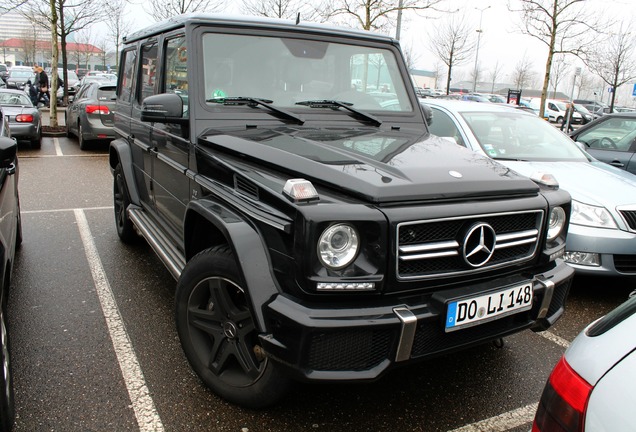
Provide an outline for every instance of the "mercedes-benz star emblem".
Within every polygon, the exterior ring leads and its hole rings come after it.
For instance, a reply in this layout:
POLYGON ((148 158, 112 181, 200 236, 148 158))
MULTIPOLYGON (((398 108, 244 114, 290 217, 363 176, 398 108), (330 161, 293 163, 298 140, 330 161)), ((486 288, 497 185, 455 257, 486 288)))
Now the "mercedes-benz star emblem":
POLYGON ((472 226, 468 231, 464 239, 462 251, 463 258, 468 265, 476 268, 485 265, 491 258, 495 250, 496 242, 496 234, 493 228, 488 223, 479 223, 472 226))
POLYGON ((223 323, 223 332, 225 336, 229 339, 233 339, 237 337, 238 332, 236 327, 234 323, 227 321, 223 323))

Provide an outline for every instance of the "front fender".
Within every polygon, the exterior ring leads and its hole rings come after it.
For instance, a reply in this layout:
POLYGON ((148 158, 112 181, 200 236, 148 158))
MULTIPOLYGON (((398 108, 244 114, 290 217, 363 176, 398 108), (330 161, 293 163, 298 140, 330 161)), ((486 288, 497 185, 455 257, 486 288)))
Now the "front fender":
POLYGON ((202 218, 217 229, 215 233, 206 232, 208 247, 224 242, 228 243, 236 259, 241 280, 241 284, 246 291, 246 295, 251 303, 259 331, 266 331, 263 308, 274 296, 280 292, 272 272, 272 267, 268 252, 260 234, 256 229, 238 214, 216 202, 202 199, 196 201, 191 201, 186 210, 186 217, 184 226, 186 243, 185 248, 186 256, 188 260, 201 250, 202 246, 197 247, 197 241, 200 237, 197 232, 196 225, 202 218))
POLYGON ((118 163, 121 163, 130 199, 132 204, 139 206, 142 205, 134 178, 132 156, 129 144, 124 139, 117 139, 112 141, 111 141, 109 149, 109 164, 112 173, 118 163))

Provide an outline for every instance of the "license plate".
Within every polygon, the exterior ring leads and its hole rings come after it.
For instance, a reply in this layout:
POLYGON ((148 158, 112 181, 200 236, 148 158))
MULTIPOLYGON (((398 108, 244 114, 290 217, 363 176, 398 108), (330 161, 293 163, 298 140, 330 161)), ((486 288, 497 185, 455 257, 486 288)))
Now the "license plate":
POLYGON ((529 310, 532 306, 533 294, 532 281, 497 292, 470 298, 451 301, 448 305, 445 330, 448 332, 476 325, 511 314, 529 310))

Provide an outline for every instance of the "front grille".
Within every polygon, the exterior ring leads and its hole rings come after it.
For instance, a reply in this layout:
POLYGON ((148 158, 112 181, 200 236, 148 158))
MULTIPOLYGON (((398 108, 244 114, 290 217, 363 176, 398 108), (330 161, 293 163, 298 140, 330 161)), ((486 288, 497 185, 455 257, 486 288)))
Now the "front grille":
POLYGON ((636 210, 619 210, 620 213, 629 227, 630 231, 636 231, 636 210))
POLYGON ((615 269, 622 273, 636 274, 636 255, 613 255, 615 269))
POLYGON ((399 224, 397 228, 397 277, 403 280, 432 278, 452 275, 467 274, 509 265, 531 259, 537 250, 541 234, 543 210, 525 212, 481 215, 476 215, 459 218, 408 222, 399 224), (482 257, 469 255, 470 251, 479 248, 470 240, 474 237, 479 239, 479 232, 486 233, 481 235, 482 243, 486 243, 482 257), (489 242, 495 246, 491 256, 487 255, 491 249, 489 242), (489 240, 487 235, 494 231, 494 240, 489 240), (478 231, 480 226, 486 227, 483 231, 478 231))
POLYGON ((387 329, 379 330, 357 329, 314 333, 311 338, 308 365, 310 369, 321 371, 361 371, 368 370, 376 366, 389 356, 389 352, 391 348, 391 340, 396 336, 393 330, 387 329))

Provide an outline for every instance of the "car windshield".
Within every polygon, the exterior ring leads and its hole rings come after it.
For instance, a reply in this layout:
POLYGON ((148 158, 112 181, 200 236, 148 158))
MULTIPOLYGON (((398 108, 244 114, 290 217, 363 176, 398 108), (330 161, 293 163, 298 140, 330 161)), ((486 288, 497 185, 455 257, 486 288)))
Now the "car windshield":
POLYGON ((30 100, 26 94, 22 94, 10 92, 0 92, 0 105, 21 105, 19 106, 26 105, 31 106, 32 104, 30 100))
POLYGON ((311 101, 339 101, 360 110, 413 112, 394 52, 385 49, 331 42, 272 37, 261 37, 208 33, 203 38, 205 98, 210 106, 216 109, 232 109, 237 105, 214 103, 215 98, 248 97, 270 101, 273 106, 292 108, 296 110, 339 109, 333 104, 297 103, 311 101))
POLYGON ((34 74, 34 73, 30 71, 26 70, 11 70, 9 73, 11 78, 29 78, 35 75, 34 74))
POLYGON ((462 115, 476 137, 480 145, 489 156, 495 159, 502 159, 544 161, 588 161, 586 154, 578 148, 574 142, 560 131, 543 120, 535 116, 522 113, 486 112, 463 112, 462 115))

